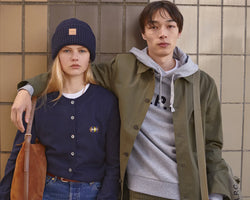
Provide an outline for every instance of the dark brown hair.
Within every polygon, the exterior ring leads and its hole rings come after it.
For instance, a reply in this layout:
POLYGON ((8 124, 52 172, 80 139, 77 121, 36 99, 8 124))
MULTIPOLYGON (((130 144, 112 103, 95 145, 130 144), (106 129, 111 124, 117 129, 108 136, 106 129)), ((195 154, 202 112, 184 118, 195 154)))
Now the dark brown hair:
POLYGON ((139 17, 139 22, 141 33, 144 33, 145 31, 145 27, 148 23, 152 22, 152 18, 154 14, 158 11, 160 11, 160 14, 163 15, 163 12, 166 11, 168 12, 172 19, 176 22, 180 33, 182 32, 183 24, 184 19, 181 13, 175 4, 171 2, 167 1, 157 1, 150 3, 144 8, 139 17))

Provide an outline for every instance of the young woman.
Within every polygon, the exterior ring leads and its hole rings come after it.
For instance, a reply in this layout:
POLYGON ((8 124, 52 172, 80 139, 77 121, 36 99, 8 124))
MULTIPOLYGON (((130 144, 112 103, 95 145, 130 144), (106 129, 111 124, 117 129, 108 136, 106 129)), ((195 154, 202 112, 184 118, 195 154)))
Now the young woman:
MULTIPOLYGON (((120 121, 117 101, 113 94, 100 86, 95 85, 90 66, 90 62, 95 59, 95 37, 90 27, 86 23, 74 18, 63 21, 59 24, 52 38, 52 57, 54 61, 51 72, 51 76, 46 89, 42 96, 37 103, 37 108, 35 112, 32 130, 32 141, 34 142, 36 137, 46 147, 47 167, 47 172, 46 183, 43 198, 45 200, 53 200, 57 199, 64 200, 74 199, 85 200, 117 200, 120 188, 119 181, 119 137, 120 121)), ((0 198, 5 200, 10 198, 10 188, 17 155, 21 146, 15 145, 23 142, 24 134, 18 131, 15 140, 12 152, 6 167, 5 175, 0 185, 0 198)))

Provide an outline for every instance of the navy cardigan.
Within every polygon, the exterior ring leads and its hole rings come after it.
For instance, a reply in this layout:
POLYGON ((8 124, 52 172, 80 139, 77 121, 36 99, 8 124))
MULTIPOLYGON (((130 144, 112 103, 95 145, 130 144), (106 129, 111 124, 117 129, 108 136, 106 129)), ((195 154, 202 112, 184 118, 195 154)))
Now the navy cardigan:
MULTIPOLYGON (((32 130, 32 143, 34 143, 36 136, 42 144, 46 146, 47 167, 47 171, 54 175, 84 182, 89 182, 98 181, 102 182, 102 188, 99 193, 97 199, 118 200, 120 186, 119 183, 119 172, 120 168, 119 161, 119 142, 120 120, 117 100, 113 94, 107 90, 99 86, 91 84, 87 91, 81 96, 75 99, 68 99, 63 96, 56 102, 51 101, 58 96, 58 92, 51 93, 47 95, 47 100, 45 104, 40 99, 37 104, 37 108, 35 112, 32 130)), ((23 143, 24 138, 24 134, 18 131, 16 136, 11 154, 6 166, 5 175, 0 184, 0 200, 6 200, 10 198, 10 188, 15 166, 15 161, 20 148, 17 144, 23 143)))

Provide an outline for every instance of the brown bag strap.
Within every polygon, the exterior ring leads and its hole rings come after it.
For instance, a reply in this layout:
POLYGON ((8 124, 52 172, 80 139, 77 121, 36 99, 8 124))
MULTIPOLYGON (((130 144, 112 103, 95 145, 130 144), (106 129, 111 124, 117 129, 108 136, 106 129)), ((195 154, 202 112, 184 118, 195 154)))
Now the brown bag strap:
POLYGON ((200 70, 197 70, 199 71, 195 73, 193 77, 193 93, 194 113, 195 129, 196 139, 197 153, 198 165, 200 181, 200 185, 201 191, 202 200, 207 200, 209 199, 208 194, 207 175, 206 169, 205 150, 204 138, 203 134, 202 121, 201 115, 200 96, 200 70))
POLYGON ((28 135, 31 134, 32 125, 34 116, 35 109, 36 105, 37 97, 33 97, 32 100, 32 107, 30 115, 30 119, 27 125, 26 132, 25 136, 27 133, 28 135))
POLYGON ((30 119, 27 125, 26 130, 25 136, 25 140, 24 145, 25 143, 25 147, 24 152, 25 150, 24 157, 24 200, 28 200, 29 188, 29 167, 30 153, 30 149, 31 133, 32 126, 34 115, 36 104, 37 97, 33 97, 32 100, 32 107, 30 115, 30 119))

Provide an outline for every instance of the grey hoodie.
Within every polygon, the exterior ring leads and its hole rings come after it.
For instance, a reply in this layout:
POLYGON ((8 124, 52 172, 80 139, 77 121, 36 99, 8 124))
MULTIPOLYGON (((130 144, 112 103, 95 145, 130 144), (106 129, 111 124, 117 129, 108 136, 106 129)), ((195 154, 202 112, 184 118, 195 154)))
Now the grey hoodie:
POLYGON ((173 56, 176 60, 177 65, 172 70, 165 72, 147 53, 147 48, 141 50, 133 48, 129 51, 137 57, 137 59, 147 66, 155 70, 155 86, 154 95, 146 115, 136 139, 129 159, 127 168, 128 182, 128 186, 130 190, 164 198, 175 199, 180 199, 179 192, 177 168, 176 157, 175 140, 172 114, 175 110, 173 106, 174 102, 174 82, 177 78, 190 76, 198 70, 198 66, 192 62, 190 58, 178 48, 176 46, 173 56))

